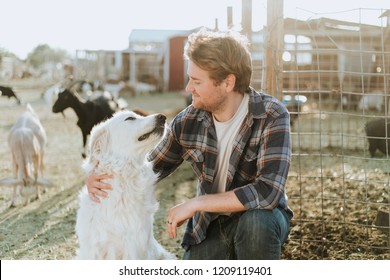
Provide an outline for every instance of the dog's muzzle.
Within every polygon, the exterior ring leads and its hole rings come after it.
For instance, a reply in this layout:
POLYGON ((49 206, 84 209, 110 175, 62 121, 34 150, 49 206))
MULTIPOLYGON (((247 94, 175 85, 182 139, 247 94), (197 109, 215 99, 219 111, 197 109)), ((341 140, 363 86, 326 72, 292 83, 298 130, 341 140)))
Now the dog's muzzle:
POLYGON ((142 141, 148 139, 151 134, 155 134, 162 135, 164 132, 165 128, 166 116, 162 114, 157 114, 156 117, 155 128, 150 132, 143 135, 138 138, 138 141, 142 141))

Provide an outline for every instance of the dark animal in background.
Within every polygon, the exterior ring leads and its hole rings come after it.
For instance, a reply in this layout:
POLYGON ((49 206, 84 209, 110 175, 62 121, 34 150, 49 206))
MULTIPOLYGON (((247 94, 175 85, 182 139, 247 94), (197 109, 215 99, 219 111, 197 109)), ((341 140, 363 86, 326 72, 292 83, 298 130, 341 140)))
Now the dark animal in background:
POLYGON ((83 150, 82 155, 85 159, 86 155, 85 152, 85 148, 87 140, 87 137, 90 133, 94 125, 98 124, 102 121, 111 117, 115 111, 119 110, 118 104, 110 97, 106 95, 102 95, 98 96, 93 99, 84 101, 77 93, 74 93, 67 89, 59 93, 58 98, 51 109, 55 113, 63 112, 66 108, 72 108, 75 112, 78 118, 77 124, 81 130, 83 139, 83 150))
POLYGON ((369 150, 371 157, 374 157, 377 149, 386 155, 390 154, 390 122, 385 119, 375 120, 371 121, 366 124, 365 129, 369 144, 369 150))
POLYGON ((17 97, 15 93, 11 87, 1 86, 0 87, 0 96, 8 96, 6 97, 10 98, 12 97, 16 99, 19 105, 21 104, 21 102, 19 98, 17 97))

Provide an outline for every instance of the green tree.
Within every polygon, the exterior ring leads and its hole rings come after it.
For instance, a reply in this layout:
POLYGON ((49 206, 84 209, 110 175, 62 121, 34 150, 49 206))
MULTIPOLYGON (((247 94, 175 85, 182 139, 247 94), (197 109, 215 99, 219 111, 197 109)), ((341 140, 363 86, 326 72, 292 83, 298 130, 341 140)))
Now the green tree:
POLYGON ((27 60, 30 64, 32 66, 37 69, 41 66, 47 63, 58 63, 62 62, 66 59, 70 58, 69 52, 68 54, 65 50, 59 49, 54 49, 49 46, 50 45, 45 44, 41 44, 34 48, 33 51, 28 54, 27 59, 27 60))

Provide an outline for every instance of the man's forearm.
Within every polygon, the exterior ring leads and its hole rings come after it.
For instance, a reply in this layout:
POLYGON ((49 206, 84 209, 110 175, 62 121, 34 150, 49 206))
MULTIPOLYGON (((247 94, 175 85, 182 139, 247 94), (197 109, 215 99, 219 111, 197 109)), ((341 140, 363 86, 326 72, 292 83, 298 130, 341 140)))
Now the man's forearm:
POLYGON ((233 191, 221 193, 215 194, 211 194, 199 196, 193 199, 194 206, 197 212, 203 211, 204 212, 218 213, 223 212, 240 212, 246 210, 233 191))

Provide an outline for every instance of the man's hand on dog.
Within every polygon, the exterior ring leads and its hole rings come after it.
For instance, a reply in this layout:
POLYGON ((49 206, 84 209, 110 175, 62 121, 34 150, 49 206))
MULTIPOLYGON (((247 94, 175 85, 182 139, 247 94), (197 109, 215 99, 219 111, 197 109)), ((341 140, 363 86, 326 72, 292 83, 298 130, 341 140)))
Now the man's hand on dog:
POLYGON ((86 178, 85 182, 86 184, 89 195, 92 201, 99 203, 100 202, 100 198, 98 197, 104 198, 108 196, 107 190, 112 190, 112 186, 110 184, 103 182, 104 179, 108 179, 112 178, 112 175, 108 174, 102 174, 90 173, 86 178))

